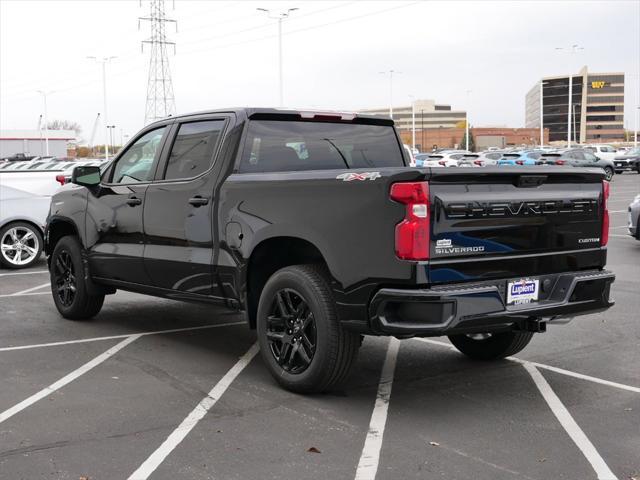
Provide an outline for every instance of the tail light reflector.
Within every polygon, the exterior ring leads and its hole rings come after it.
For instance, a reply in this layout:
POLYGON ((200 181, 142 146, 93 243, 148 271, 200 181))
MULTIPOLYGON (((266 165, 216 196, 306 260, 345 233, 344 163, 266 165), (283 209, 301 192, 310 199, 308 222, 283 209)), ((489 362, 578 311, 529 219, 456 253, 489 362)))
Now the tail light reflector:
POLYGON ((57 175, 55 178, 58 183, 60 183, 60 185, 65 185, 66 181, 66 179, 65 175, 57 175))
POLYGON ((608 202, 610 191, 610 183, 605 180, 602 181, 603 193, 603 203, 602 201, 603 209, 602 227, 601 238, 601 246, 606 246, 608 242, 609 234, 609 219, 608 202))
POLYGON ((404 220, 395 226, 395 249, 397 257, 404 260, 427 260, 429 256, 430 237, 429 226, 429 187, 427 182, 394 183, 391 188, 390 196, 392 200, 406 205, 406 212, 404 220))

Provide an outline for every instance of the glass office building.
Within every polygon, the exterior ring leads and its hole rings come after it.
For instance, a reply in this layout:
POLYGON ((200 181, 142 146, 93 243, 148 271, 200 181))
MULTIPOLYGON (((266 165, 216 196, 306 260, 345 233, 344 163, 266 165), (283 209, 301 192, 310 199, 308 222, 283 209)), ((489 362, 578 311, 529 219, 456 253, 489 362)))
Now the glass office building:
POLYGON ((571 108, 571 142, 576 143, 603 143, 624 141, 624 73, 591 73, 584 67, 571 77, 572 89, 571 103, 569 100, 569 75, 546 77, 533 86, 526 96, 525 113, 525 125, 529 128, 540 127, 540 97, 542 92, 542 111, 544 128, 549 128, 549 141, 567 141, 568 117, 571 108))

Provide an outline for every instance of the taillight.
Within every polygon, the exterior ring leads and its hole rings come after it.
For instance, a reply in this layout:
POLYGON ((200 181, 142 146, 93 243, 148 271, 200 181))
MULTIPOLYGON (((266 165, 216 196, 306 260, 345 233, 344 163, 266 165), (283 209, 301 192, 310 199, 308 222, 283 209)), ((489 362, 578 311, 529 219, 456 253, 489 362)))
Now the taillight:
POLYGON ((557 165, 563 165, 567 162, 563 160, 556 160, 555 163, 557 165))
POLYGON ((65 185, 66 181, 66 179, 65 175, 57 175, 55 178, 58 183, 60 183, 60 185, 65 185))
POLYGON ((475 165, 482 166, 483 164, 484 163, 480 160, 476 160, 473 162, 475 165))
POLYGON ((404 260, 425 260, 429 258, 430 233, 429 228, 429 187, 427 182, 409 182, 405 183, 396 183, 391 186, 390 198, 393 200, 406 205, 405 219, 395 227, 395 250, 398 257, 404 260))
POLYGON ((514 162, 518 165, 523 165, 524 163, 524 161, 522 160, 517 160, 514 162))
POLYGON ((603 209, 602 227, 601 238, 601 246, 606 246, 608 242, 609 234, 609 221, 608 200, 610 192, 610 183, 605 180, 602 181, 603 193, 603 203, 602 201, 603 209))
POLYGON ((441 166, 446 166, 446 161, 442 160, 438 162, 441 166))

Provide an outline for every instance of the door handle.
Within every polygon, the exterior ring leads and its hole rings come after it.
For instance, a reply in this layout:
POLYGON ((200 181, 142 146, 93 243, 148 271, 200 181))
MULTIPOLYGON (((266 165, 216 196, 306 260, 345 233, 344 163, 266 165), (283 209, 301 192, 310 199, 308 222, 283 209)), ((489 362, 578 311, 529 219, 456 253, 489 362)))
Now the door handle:
POLYGON ((209 200, 208 198, 197 195, 197 196, 190 198, 188 202, 192 205, 197 208, 208 204, 209 200))
POLYGON ((140 205, 142 204, 142 200, 134 196, 132 196, 127 199, 126 203, 131 206, 135 206, 140 205))

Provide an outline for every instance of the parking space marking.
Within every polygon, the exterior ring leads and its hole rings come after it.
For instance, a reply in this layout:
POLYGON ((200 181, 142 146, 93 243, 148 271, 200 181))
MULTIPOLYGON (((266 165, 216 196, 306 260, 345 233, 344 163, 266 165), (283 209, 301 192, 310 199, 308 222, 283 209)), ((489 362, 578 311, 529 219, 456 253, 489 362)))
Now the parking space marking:
POLYGON ((180 332, 230 326, 242 325, 247 322, 241 321, 237 322, 231 322, 212 325, 197 326, 146 332, 140 332, 136 334, 126 334, 88 338, 38 344, 6 347, 0 347, 0 352, 9 351, 30 349, 65 345, 92 342, 116 339, 129 337, 132 335, 144 336, 180 332))
POLYGON ((45 295, 51 295, 51 294, 50 290, 46 292, 24 293, 25 294, 6 294, 0 295, 0 298, 12 297, 23 296, 45 295))
POLYGON ((128 478, 128 480, 146 480, 158 467, 166 458, 184 439, 197 424, 217 402, 229 387, 234 380, 251 361, 260 349, 256 341, 249 349, 227 373, 222 378, 213 388, 209 393, 191 412, 173 432, 169 436, 128 478))
MULTIPOLYGON (((33 292, 42 288, 50 286, 50 282, 48 282, 41 285, 27 289, 11 294, 2 295, 2 297, 11 296, 17 296, 22 295, 33 292)), ((50 293, 48 292, 41 292, 44 293, 50 293)))
POLYGON ((1 413, 0 414, 0 423, 1 423, 30 406, 73 381, 111 357, 119 351, 142 336, 139 333, 135 335, 131 335, 106 351, 65 376, 52 384, 26 399, 1 413))
POLYGON ((8 276, 21 275, 40 274, 45 273, 49 273, 49 271, 47 270, 44 270, 40 271, 36 271, 22 272, 18 272, 6 273, 0 274, 0 277, 8 276))
POLYGON ((385 359, 382 369, 374 408, 371 417, 367 435, 355 476, 355 480, 373 480, 377 473, 384 432, 386 424, 389 404, 390 400, 394 375, 400 343, 398 339, 391 337, 389 342, 385 359))
POLYGON ((524 362, 523 365, 532 378, 536 386, 554 414, 564 429, 592 466, 596 473, 599 480, 617 480, 617 478, 609 468, 609 467, 568 411, 546 380, 535 366, 528 362, 524 362))
MULTIPOLYGON (((511 361, 523 364, 528 363, 536 367, 556 372, 557 373, 592 382, 636 393, 640 393, 640 388, 633 386, 606 380, 596 377, 591 376, 549 365, 543 364, 536 362, 523 360, 515 357, 508 357, 505 359, 511 361)), ((456 350, 453 345, 443 342, 425 338, 417 338, 413 339, 428 343, 456 350)))
POLYGON ((611 234, 609 234, 609 237, 613 237, 624 238, 632 239, 634 238, 629 235, 611 234))

